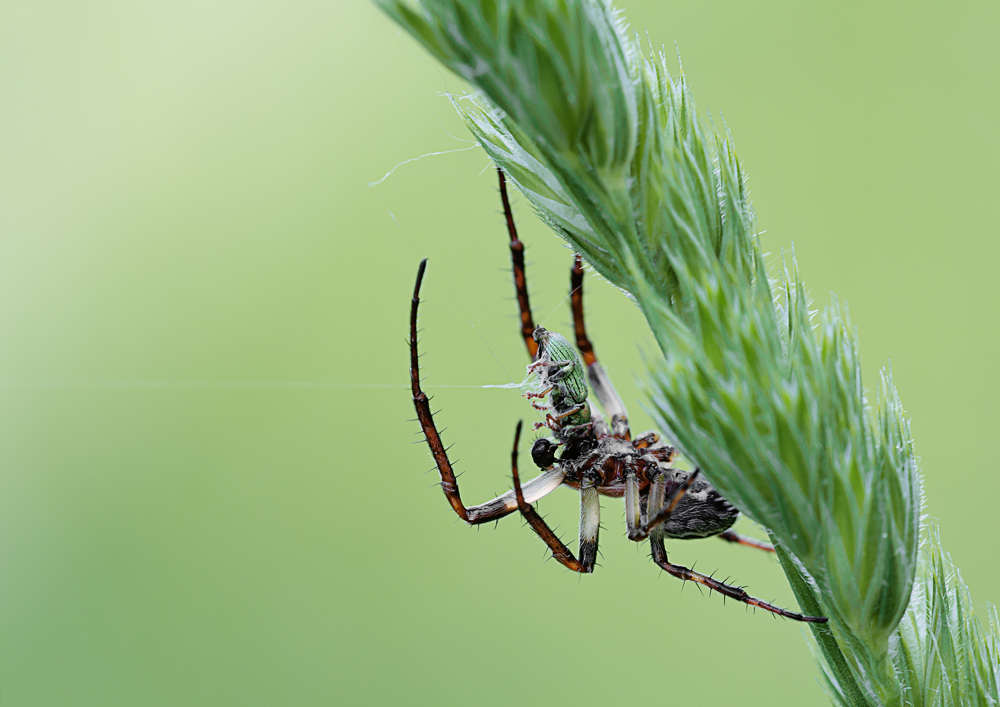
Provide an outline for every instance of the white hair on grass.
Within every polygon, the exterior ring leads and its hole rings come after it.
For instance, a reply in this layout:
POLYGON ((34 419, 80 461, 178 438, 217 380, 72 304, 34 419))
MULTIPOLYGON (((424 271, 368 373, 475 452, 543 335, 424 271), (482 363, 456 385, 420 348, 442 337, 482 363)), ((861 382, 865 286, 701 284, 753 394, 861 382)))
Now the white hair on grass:
POLYGON ((466 147, 449 150, 432 152, 402 161, 396 165, 381 178, 373 182, 368 182, 368 187, 373 187, 377 186, 383 182, 389 177, 400 167, 406 164, 421 160, 426 157, 437 156, 472 150, 478 148, 478 143, 466 147))

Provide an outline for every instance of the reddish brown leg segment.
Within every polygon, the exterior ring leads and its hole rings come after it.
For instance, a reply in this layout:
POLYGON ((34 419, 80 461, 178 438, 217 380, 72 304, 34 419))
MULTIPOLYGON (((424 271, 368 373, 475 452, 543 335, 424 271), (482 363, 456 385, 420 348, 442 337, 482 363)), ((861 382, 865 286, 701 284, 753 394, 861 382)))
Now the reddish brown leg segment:
POLYGON ((807 616, 781 608, 751 596, 741 588, 732 586, 682 566, 671 564, 667 559, 666 552, 662 542, 652 544, 654 562, 665 571, 678 578, 695 582, 730 598, 784 617, 803 622, 820 623, 826 623, 829 618, 807 616))
POLYGON ((577 347, 582 355, 584 364, 588 367, 598 361, 586 331, 583 314, 583 282, 585 272, 583 268, 582 257, 576 253, 571 274, 571 303, 577 347))
POLYGON ((577 253, 571 273, 571 303, 577 347, 580 351, 587 369, 588 380, 598 400, 610 417, 612 434, 617 437, 627 440, 631 439, 625 406, 614 387, 607 373, 597 359, 586 331, 583 307, 583 286, 584 272, 582 258, 577 253))
MULTIPOLYGON (((412 298, 410 317, 410 371, 413 400, 418 419, 440 475, 442 489, 450 505, 460 518, 470 524, 477 524, 499 519, 518 510, 518 504, 511 494, 505 494, 479 506, 465 507, 460 496, 456 476, 448 458, 446 449, 434 422, 428 398, 420 386, 417 322, 419 294, 427 262, 425 258, 420 264, 412 298)), ((561 484, 564 472, 556 469, 546 472, 526 483, 523 494, 534 500, 542 497, 556 488, 561 484)))
POLYGON ((442 489, 451 506, 462 520, 469 521, 468 514, 461 499, 455 475, 440 437, 433 420, 428 398, 420 388, 417 328, 417 318, 419 303, 419 293, 426 267, 427 259, 420 262, 411 305, 410 321, 411 387, 417 417, 440 473, 442 489))
MULTIPOLYGON (((751 596, 741 588, 730 585, 682 566, 669 563, 664 545, 662 532, 657 525, 650 534, 650 541, 653 561, 663 570, 678 578, 695 582, 730 598, 784 617, 803 622, 824 623, 828 621, 827 617, 815 617, 807 616, 778 607, 762 600, 751 596)), ((675 492, 662 510, 657 507, 662 501, 663 491, 662 483, 655 483, 649 497, 651 521, 663 515, 662 511, 671 506, 675 506, 688 485, 679 488, 681 493, 675 492)), ((668 519, 663 518, 662 523, 668 519)), ((692 478, 697 474, 691 474, 692 478)))
POLYGON ((502 170, 497 168, 501 196, 510 242, 509 246, 511 254, 512 272, 520 315, 521 327, 521 334, 531 359, 535 359, 539 344, 532 338, 535 327, 531 311, 526 281, 526 276, 524 256, 524 246, 518 236, 509 200, 505 176, 502 170))
POLYGON ((730 529, 718 535, 719 538, 728 542, 734 543, 768 552, 775 552, 774 547, 769 543, 751 538, 741 535, 730 529))
POLYGON ((518 452, 519 440, 522 428, 522 421, 517 424, 511 460, 513 483, 519 511, 538 536, 542 539, 552 552, 554 558, 569 569, 581 573, 592 571, 592 566, 588 569, 581 562, 577 560, 567 546, 557 537, 544 520, 524 498, 518 472, 518 452))

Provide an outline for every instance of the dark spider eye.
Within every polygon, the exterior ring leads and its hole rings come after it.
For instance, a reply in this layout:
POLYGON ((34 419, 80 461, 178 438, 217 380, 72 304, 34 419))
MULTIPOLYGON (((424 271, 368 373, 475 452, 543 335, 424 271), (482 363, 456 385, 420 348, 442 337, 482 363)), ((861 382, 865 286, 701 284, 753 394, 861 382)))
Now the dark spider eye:
POLYGON ((539 438, 533 444, 531 450, 531 455, 534 462, 540 469, 546 469, 552 466, 555 462, 555 454, 557 447, 552 441, 547 438, 539 438))

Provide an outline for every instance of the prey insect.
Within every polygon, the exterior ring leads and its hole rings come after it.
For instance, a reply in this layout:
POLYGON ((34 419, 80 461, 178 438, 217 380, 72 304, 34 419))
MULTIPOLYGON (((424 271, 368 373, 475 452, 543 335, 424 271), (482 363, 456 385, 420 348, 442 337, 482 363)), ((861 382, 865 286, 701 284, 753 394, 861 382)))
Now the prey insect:
POLYGON ((465 506, 447 452, 434 422, 428 398, 420 386, 417 323, 420 291, 427 260, 420 262, 410 310, 410 372, 413 400, 419 422, 440 475, 442 490, 456 514, 470 526, 496 520, 517 512, 546 544, 555 559, 573 572, 592 573, 596 564, 600 519, 600 495, 624 499, 627 537, 636 542, 649 541, 653 563, 674 577, 697 583, 736 601, 802 622, 827 622, 825 617, 806 616, 779 607, 749 595, 742 587, 734 586, 668 561, 664 540, 715 537, 772 552, 771 545, 738 535, 731 529, 739 513, 697 470, 690 472, 672 467, 678 452, 652 430, 632 437, 625 407, 603 366, 598 361, 584 325, 582 290, 584 272, 580 255, 575 256, 571 274, 571 304, 575 333, 575 348, 565 337, 534 325, 526 282, 523 244, 518 238, 507 193, 504 173, 498 169, 502 202, 507 223, 515 289, 519 306, 521 335, 531 360, 526 372, 534 378, 533 389, 525 395, 536 408, 546 413, 544 426, 552 435, 535 440, 530 455, 541 474, 521 484, 518 466, 518 447, 523 424, 517 423, 511 457, 513 489, 481 505, 465 506), (580 501, 579 545, 576 555, 554 533, 532 505, 562 485, 578 490, 580 501), (592 390, 604 414, 589 397, 592 390))

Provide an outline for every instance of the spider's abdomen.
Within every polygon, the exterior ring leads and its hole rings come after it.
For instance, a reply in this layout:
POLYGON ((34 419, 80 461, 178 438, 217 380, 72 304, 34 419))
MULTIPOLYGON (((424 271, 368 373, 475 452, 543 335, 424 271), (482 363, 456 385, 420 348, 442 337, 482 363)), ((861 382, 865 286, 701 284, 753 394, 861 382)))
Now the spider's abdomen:
MULTIPOLYGON (((703 477, 699 477, 683 496, 671 517, 665 524, 665 535, 672 538, 683 539, 705 538, 717 535, 730 528, 736 520, 740 512, 735 508, 703 477)), ((689 476, 690 472, 673 469, 667 494, 689 476)))

